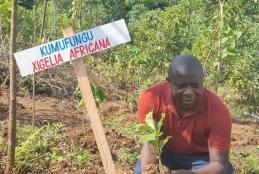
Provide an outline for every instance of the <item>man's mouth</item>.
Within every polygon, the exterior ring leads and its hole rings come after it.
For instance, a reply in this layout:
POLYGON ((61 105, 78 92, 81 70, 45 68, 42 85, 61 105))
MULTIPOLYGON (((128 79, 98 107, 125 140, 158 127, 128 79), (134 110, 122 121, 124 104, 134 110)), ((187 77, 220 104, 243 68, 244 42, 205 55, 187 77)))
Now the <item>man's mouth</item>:
POLYGON ((184 104, 188 104, 189 105, 194 103, 194 99, 192 98, 183 98, 183 100, 182 100, 184 104))

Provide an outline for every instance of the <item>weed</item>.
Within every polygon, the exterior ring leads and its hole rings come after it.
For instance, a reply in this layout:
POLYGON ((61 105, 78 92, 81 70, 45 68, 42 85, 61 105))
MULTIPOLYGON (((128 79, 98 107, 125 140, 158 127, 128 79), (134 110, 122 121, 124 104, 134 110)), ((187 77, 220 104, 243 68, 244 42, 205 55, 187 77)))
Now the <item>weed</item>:
POLYGON ((95 159, 93 154, 91 154, 90 150, 79 148, 79 149, 73 152, 66 155, 64 156, 67 156, 71 158, 73 159, 71 160, 75 160, 77 163, 87 165, 91 164, 91 162, 95 159))
POLYGON ((237 149, 230 152, 230 157, 231 161, 233 161, 238 164, 236 170, 236 172, 241 174, 252 173, 259 173, 259 168, 258 163, 259 165, 258 150, 255 148, 248 148, 250 149, 242 150, 240 152, 240 148, 238 151, 237 149))
POLYGON ((138 158, 138 152, 135 151, 135 150, 125 147, 126 148, 121 148, 117 151, 116 152, 116 156, 118 160, 118 161, 123 162, 131 163, 135 162, 138 158))

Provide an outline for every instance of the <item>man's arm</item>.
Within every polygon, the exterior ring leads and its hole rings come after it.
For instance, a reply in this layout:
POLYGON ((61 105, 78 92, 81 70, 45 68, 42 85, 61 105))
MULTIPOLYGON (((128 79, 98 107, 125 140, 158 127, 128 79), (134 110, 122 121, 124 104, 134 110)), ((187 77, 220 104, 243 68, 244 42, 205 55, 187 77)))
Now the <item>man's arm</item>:
POLYGON ((158 162, 156 156, 157 155, 153 146, 147 143, 145 143, 142 147, 140 156, 141 164, 141 168, 142 174, 145 174, 146 170, 145 172, 146 167, 150 165, 151 164, 157 164, 158 162))
POLYGON ((171 172, 171 173, 176 174, 224 174, 227 172, 229 161, 229 150, 221 150, 213 148, 210 147, 209 150, 210 157, 210 161, 209 165, 203 167, 199 169, 191 170, 176 170, 171 172))

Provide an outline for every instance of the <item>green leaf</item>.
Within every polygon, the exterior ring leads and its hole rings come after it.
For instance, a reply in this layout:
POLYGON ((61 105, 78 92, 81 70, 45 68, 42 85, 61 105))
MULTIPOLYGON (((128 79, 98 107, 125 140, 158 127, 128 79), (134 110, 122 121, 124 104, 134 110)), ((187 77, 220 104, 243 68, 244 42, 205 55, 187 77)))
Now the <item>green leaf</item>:
POLYGON ((213 61, 213 66, 214 68, 218 66, 219 64, 218 60, 217 62, 216 60, 214 63, 213 61))
POLYGON ((235 49, 236 45, 235 41, 231 41, 233 42, 230 42, 229 47, 231 49, 235 49))
POLYGON ((236 54, 231 52, 227 50, 227 48, 225 48, 224 50, 223 48, 222 58, 226 58, 228 56, 235 56, 236 54))
POLYGON ((242 35, 242 32, 240 31, 236 31, 234 33, 237 37, 238 40, 242 35))
POLYGON ((212 20, 219 18, 218 17, 218 15, 217 15, 213 17, 212 20))
POLYGON ((150 112, 146 115, 145 121, 148 126, 152 129, 155 130, 156 129, 156 125, 154 120, 153 117, 153 112, 152 111, 150 112))
POLYGON ((170 138, 171 140, 172 136, 167 136, 165 139, 161 140, 160 139, 159 146, 161 152, 164 146, 169 140, 170 138))
POLYGON ((79 103, 79 107, 82 108, 85 106, 84 100, 82 98, 79 103))
POLYGON ((11 1, 6 1, 8 2, 0 2, 0 17, 2 15, 9 19, 10 19, 11 15, 11 11, 12 3, 11 1))
POLYGON ((221 39, 222 44, 224 44, 228 39, 228 37, 225 37, 221 39))
POLYGON ((144 143, 152 141, 155 141, 156 139, 155 135, 153 132, 152 134, 148 134, 143 136, 142 138, 141 136, 140 142, 144 143))
POLYGON ((159 133, 161 132, 161 128, 163 124, 163 121, 165 117, 165 113, 161 113, 161 118, 158 123, 157 130, 158 134, 159 133))

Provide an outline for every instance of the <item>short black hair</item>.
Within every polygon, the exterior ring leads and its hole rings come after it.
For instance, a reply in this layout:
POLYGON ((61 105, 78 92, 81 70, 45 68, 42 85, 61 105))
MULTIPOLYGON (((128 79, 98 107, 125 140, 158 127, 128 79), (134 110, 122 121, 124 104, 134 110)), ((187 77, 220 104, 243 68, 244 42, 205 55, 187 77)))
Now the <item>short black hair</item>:
POLYGON ((183 55, 179 55, 172 59, 171 63, 169 67, 168 74, 168 80, 172 82, 174 78, 175 74, 180 74, 188 72, 196 72, 200 74, 203 79, 203 69, 200 61, 195 57, 191 55, 185 54, 181 54, 183 55))

